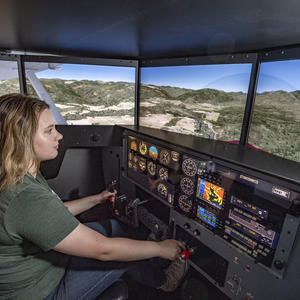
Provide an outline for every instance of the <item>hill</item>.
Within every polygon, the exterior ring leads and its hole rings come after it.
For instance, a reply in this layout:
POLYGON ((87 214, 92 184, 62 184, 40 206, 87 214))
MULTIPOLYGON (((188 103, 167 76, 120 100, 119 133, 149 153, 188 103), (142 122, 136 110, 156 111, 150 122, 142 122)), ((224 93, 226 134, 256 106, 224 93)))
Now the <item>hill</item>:
MULTIPOLYGON (((226 92, 214 89, 202 89, 196 90, 167 86, 159 86, 142 84, 140 88, 140 124, 146 126, 209 138, 224 140, 239 140, 247 97, 247 93, 237 92, 226 92)), ((126 82, 108 82, 83 80, 79 81, 55 79, 40 79, 43 85, 60 110, 62 114, 69 123, 74 124, 133 124, 135 84, 126 82)), ((300 91, 287 92, 278 91, 259 93, 256 96, 249 141, 253 145, 280 156, 300 162, 300 143, 299 139, 300 125, 300 91)), ((0 93, 18 92, 18 80, 0 81, 0 93)), ((35 95, 32 85, 28 84, 28 90, 30 94, 35 95)))

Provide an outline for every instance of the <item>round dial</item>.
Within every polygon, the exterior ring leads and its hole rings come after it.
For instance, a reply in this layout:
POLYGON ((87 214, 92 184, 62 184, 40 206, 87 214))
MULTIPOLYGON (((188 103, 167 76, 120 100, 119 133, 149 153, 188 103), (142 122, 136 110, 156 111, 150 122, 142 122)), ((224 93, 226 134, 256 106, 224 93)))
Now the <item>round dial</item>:
POLYGON ((178 203, 181 210, 187 213, 191 211, 192 207, 192 200, 188 198, 189 197, 185 195, 181 195, 178 200, 178 203))
POLYGON ((156 166, 151 160, 149 163, 148 161, 148 165, 147 167, 148 171, 151 176, 155 176, 156 172, 156 166))
POLYGON ((130 144, 130 148, 135 151, 137 151, 137 145, 136 141, 132 141, 130 144))
POLYGON ((180 157, 179 153, 174 151, 171 151, 171 157, 173 161, 178 162, 180 157))
POLYGON ((149 156, 155 160, 157 159, 158 155, 158 149, 154 146, 152 145, 149 149, 149 153, 148 151, 149 156))
POLYGON ((169 179, 168 178, 168 169, 167 169, 163 167, 161 168, 160 168, 158 172, 160 179, 165 180, 169 179))
POLYGON ((197 166, 194 160, 190 159, 185 159, 182 164, 182 168, 184 173, 189 176, 195 176, 197 172, 197 166))
POLYGON ((162 150, 160 153, 160 163, 165 164, 163 165, 168 165, 170 163, 171 157, 170 152, 167 150, 162 150))
POLYGON ((132 161, 128 161, 128 167, 131 168, 133 167, 132 161))
POLYGON ((141 171, 145 171, 146 169, 146 160, 142 158, 140 158, 139 162, 139 166, 141 171))
POLYGON ((166 198, 168 194, 168 190, 166 186, 164 184, 160 183, 159 185, 158 183, 157 189, 158 193, 163 197, 166 198))
POLYGON ((188 178, 184 177, 186 178, 182 178, 180 184, 181 189, 184 193, 188 195, 192 195, 194 192, 194 184, 192 180, 188 178))
POLYGON ((128 154, 128 159, 131 160, 133 159, 133 154, 134 153, 130 152, 128 154))
POLYGON ((147 152, 147 146, 145 142, 141 142, 139 146, 139 150, 142 155, 145 155, 147 152))

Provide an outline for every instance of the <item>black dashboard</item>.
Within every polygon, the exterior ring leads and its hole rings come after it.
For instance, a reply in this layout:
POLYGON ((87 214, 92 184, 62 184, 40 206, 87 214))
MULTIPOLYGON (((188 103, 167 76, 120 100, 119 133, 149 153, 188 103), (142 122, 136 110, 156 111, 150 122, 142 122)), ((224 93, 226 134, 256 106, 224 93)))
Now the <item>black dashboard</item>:
MULTIPOLYGON (((172 237, 183 241, 194 252, 188 257, 191 267, 199 276, 204 277, 227 299, 300 299, 300 243, 299 239, 300 207, 300 167, 298 163, 283 159, 258 150, 246 149, 229 143, 198 138, 146 127, 122 126, 57 126, 59 131, 64 135, 57 158, 42 165, 42 171, 51 186, 62 199, 74 199, 102 191, 113 178, 118 181, 119 199, 116 206, 115 217, 139 230, 143 226, 161 240, 172 237)), ((97 219, 101 219, 101 215, 97 215, 97 219)))
POLYGON ((173 226, 173 236, 183 241, 196 250, 190 258, 191 265, 230 298, 235 299, 283 299, 289 289, 289 299, 299 299, 300 293, 296 280, 299 276, 300 259, 296 256, 299 251, 298 234, 300 210, 299 171, 298 164, 286 164, 279 158, 256 150, 244 151, 235 145, 185 136, 183 142, 179 134, 169 133, 147 128, 126 127, 123 137, 123 176, 130 182, 153 198, 152 203, 159 202, 168 208, 168 223, 173 226), (265 168, 266 161, 273 160, 272 164, 265 168), (227 147, 224 152, 222 147, 227 147))

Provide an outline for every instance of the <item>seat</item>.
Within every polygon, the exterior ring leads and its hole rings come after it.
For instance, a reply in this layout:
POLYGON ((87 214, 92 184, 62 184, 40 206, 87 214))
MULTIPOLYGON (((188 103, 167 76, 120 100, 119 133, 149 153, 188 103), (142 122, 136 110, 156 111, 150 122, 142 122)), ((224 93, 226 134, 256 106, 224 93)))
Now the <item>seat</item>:
POLYGON ((101 294, 94 300, 124 300, 128 299, 128 287, 126 283, 123 279, 119 279, 109 287, 101 294))

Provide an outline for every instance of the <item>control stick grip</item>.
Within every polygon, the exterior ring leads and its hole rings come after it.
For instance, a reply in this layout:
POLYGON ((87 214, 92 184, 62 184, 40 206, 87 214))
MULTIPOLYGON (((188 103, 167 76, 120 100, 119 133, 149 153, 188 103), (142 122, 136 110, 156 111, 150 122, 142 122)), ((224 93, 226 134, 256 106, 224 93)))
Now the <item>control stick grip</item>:
MULTIPOLYGON (((112 180, 112 181, 108 186, 108 188, 107 188, 109 192, 113 193, 115 190, 117 185, 117 181, 116 180, 112 180)), ((114 196, 111 196, 108 198, 109 202, 113 204, 114 196)))
POLYGON ((184 260, 188 260, 189 256, 194 253, 196 249, 195 247, 191 247, 187 246, 187 248, 181 252, 179 256, 180 256, 180 259, 184 260))

